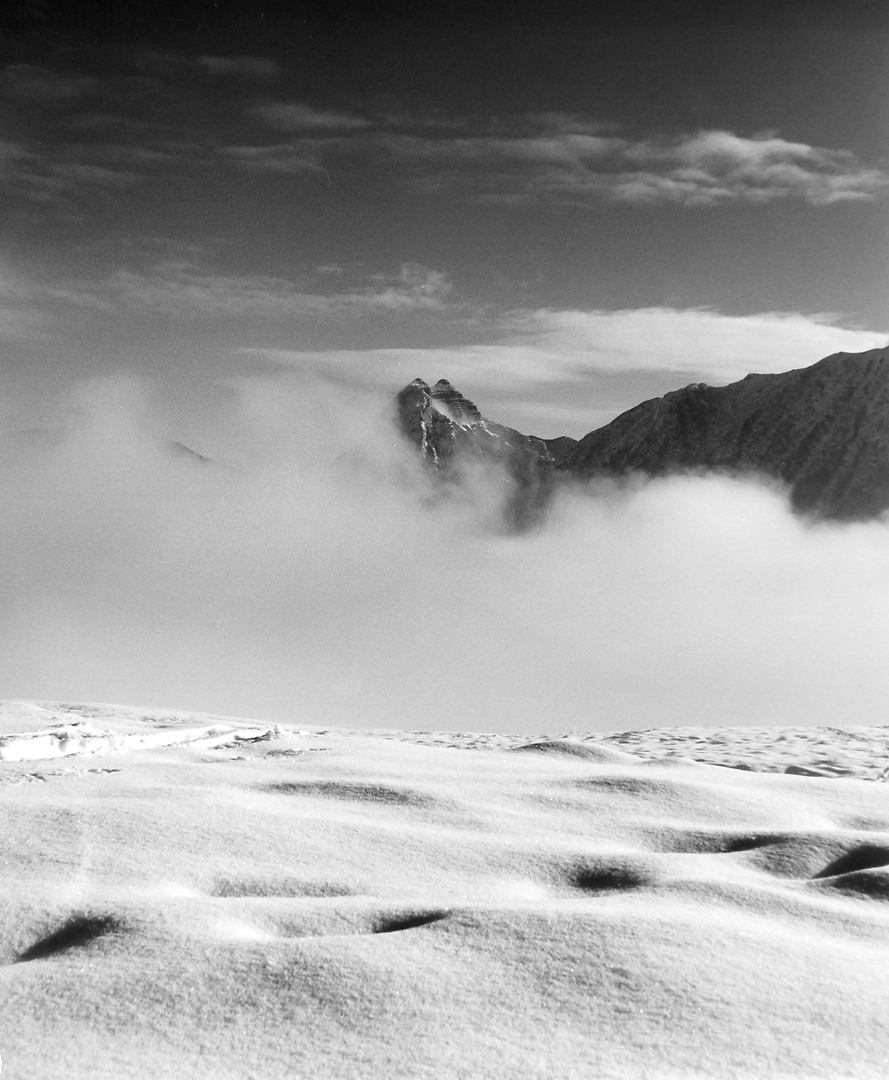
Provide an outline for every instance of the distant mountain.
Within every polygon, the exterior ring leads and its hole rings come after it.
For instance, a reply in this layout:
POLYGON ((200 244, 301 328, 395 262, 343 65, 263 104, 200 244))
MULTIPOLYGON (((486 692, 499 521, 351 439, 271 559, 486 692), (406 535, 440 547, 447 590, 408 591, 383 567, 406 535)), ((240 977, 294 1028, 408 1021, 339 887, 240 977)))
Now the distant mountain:
POLYGON ((443 379, 432 388, 418 378, 397 397, 399 425, 435 469, 454 475, 466 451, 475 460, 495 462, 513 485, 512 513, 517 525, 534 519, 544 507, 559 479, 589 478, 640 473, 657 476, 687 472, 762 473, 787 483, 796 512, 836 520, 869 520, 889 509, 889 347, 858 354, 836 353, 807 368, 776 374, 753 374, 722 388, 699 383, 644 402, 577 441, 566 437, 542 441, 485 420, 476 407, 443 379))
POLYGON ((185 459, 197 463, 212 464, 212 460, 196 451, 190 447, 178 441, 170 440, 167 444, 170 451, 181 459, 185 459))
POLYGON ((403 389, 395 400, 397 424, 404 436, 416 446, 428 466, 444 481, 458 483, 466 479, 475 467, 486 473, 494 472, 499 480, 498 490, 505 492, 503 514, 507 527, 524 528, 539 518, 553 492, 555 459, 544 441, 485 419, 476 407, 446 380, 439 380, 432 388, 419 377, 403 389))
POLYGON ((581 439, 575 448, 559 457, 558 468, 565 474, 584 477, 640 472, 655 475, 706 469, 733 472, 761 472, 789 484, 793 507, 799 512, 839 520, 870 519, 889 508, 889 348, 857 354, 836 353, 807 368, 776 374, 753 374, 722 388, 697 383, 643 403, 581 439))
MULTIPOLYGON (((70 432, 64 428, 34 427, 0 431, 0 459, 7 456, 14 458, 33 458, 35 454, 58 451, 64 447, 70 432)), ((165 457, 191 463, 197 465, 214 464, 213 460, 181 442, 170 439, 158 438, 151 444, 157 452, 165 457)))

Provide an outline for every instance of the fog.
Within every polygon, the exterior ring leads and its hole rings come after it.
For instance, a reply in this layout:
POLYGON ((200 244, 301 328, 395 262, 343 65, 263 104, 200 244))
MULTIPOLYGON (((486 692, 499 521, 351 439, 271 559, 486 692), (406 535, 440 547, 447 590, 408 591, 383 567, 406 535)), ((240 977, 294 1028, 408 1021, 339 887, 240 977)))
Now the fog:
POLYGON ((513 537, 496 528, 497 485, 480 478, 463 497, 435 498, 419 464, 386 425, 386 399, 352 394, 321 381, 284 376, 239 380, 183 430, 156 387, 124 374, 75 385, 50 438, 5 437, 2 454, 3 511, 0 526, 0 696, 202 710, 300 724, 541 733, 671 725, 883 723, 889 685, 889 531, 885 525, 810 526, 792 517, 781 489, 755 480, 681 478, 563 493, 540 530, 513 537), (178 438, 214 460, 207 464, 171 444, 178 438))

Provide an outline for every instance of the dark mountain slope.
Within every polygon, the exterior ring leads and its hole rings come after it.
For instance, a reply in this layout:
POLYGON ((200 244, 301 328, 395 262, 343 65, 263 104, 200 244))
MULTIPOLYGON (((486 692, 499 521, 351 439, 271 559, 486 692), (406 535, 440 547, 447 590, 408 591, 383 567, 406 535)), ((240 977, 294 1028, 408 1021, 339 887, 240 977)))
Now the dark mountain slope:
POLYGON ((774 375, 752 375, 722 388, 696 384, 643 403, 581 439, 574 449, 560 456, 557 467, 563 475, 589 477, 639 471, 653 475, 705 469, 764 473, 788 483, 795 510, 821 517, 848 520, 872 518, 889 508, 889 348, 857 354, 834 354, 807 368, 774 375))
POLYGON ((534 438, 486 420, 475 406, 444 379, 432 387, 417 378, 396 399, 397 422, 403 434, 413 442, 440 477, 458 482, 473 463, 496 469, 507 490, 507 524, 521 527, 539 518, 559 480, 642 473, 654 476, 710 470, 739 474, 759 472, 788 484, 794 510, 817 517, 840 520, 869 520, 889 510, 889 347, 858 354, 834 354, 807 368, 776 374, 754 374, 727 386, 692 385, 642 403, 578 441, 565 437, 547 440, 534 438))
POLYGON ((567 436, 559 436, 559 437, 543 440, 547 448, 554 459, 557 465, 575 451, 578 445, 578 440, 567 436))

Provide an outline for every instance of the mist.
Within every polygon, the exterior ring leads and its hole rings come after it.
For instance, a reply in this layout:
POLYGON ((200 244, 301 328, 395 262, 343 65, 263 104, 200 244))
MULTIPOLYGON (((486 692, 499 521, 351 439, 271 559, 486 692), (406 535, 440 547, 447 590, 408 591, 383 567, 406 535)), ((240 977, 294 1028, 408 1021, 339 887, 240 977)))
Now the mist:
POLYGON ((206 711, 292 724, 540 733, 682 725, 881 724, 889 685, 885 661, 889 633, 889 531, 885 524, 811 525, 792 516, 781 488, 755 479, 679 478, 563 491, 540 529, 515 537, 497 528, 497 481, 478 476, 462 495, 438 499, 416 457, 387 424, 387 399, 293 374, 237 380, 183 430, 157 386, 125 373, 75 385, 51 434, 36 440, 7 435, 0 459, 4 508, 0 528, 0 697, 99 702, 206 711), (173 445, 178 440, 212 459, 209 464, 173 445))

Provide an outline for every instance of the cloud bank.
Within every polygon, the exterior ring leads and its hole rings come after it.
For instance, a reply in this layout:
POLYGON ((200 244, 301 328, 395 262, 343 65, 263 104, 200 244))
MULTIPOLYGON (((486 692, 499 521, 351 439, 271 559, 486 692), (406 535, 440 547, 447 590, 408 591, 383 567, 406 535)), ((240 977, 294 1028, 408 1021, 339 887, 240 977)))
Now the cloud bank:
POLYGON ((2 457, 5 511, 0 524, 0 692, 5 697, 94 700, 209 710, 294 723, 551 732, 680 724, 879 723, 889 686, 884 657, 889 639, 889 550, 885 525, 811 528, 789 516, 782 492, 755 482, 680 479, 564 495, 544 530, 521 538, 493 534, 484 526, 497 490, 483 484, 463 500, 432 503, 416 464, 381 422, 386 399, 295 376, 233 383, 227 409, 207 418, 206 437, 219 463, 209 466, 169 447, 173 431, 147 384, 122 375, 80 384, 68 404, 66 429, 44 447, 7 438, 2 457))
MULTIPOLYGON (((57 382, 75 374, 67 355, 75 339, 107 368, 137 334, 174 330, 181 341, 205 348, 210 332, 221 344, 206 363, 215 369, 274 364, 313 372, 328 380, 390 394, 417 376, 451 379, 492 418, 546 438, 566 434, 579 437, 648 398, 699 380, 720 386, 753 372, 779 372, 807 366, 828 355, 884 347, 888 333, 845 326, 841 317, 829 313, 769 312, 734 314, 707 308, 648 307, 619 309, 514 308, 486 303, 464 293, 447 272, 413 261, 372 272, 364 267, 321 264, 294 276, 230 272, 210 245, 159 242, 108 249, 103 261, 118 267, 108 273, 26 276, 11 265, 0 266, 0 339, 56 347, 57 382), (280 345, 300 338, 313 344, 295 348, 280 345), (107 336, 100 346, 98 329, 107 336)), ((151 353, 141 360, 151 371, 151 353)))
POLYGON ((283 364, 309 369, 346 381, 393 388, 424 372, 434 380, 442 375, 479 400, 486 415, 548 438, 567 433, 579 437, 639 402, 640 395, 655 396, 696 380, 718 385, 741 379, 750 372, 775 373, 806 366, 832 353, 864 351, 885 345, 887 334, 843 327, 834 316, 793 313, 768 313, 734 316, 712 310, 659 307, 611 311, 593 310, 519 309, 498 314, 480 312, 476 320, 493 340, 446 347, 364 349, 319 351, 266 349, 252 350, 283 364), (603 409, 603 396, 612 398, 614 406, 603 409))

